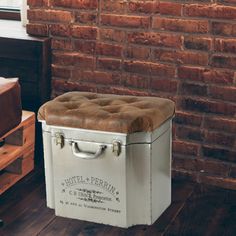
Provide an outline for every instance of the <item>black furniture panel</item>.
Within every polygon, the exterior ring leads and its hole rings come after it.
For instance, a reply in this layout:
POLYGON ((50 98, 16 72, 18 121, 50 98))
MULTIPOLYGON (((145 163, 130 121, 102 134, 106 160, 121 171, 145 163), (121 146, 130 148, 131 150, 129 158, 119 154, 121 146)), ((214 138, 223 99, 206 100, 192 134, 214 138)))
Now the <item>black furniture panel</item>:
POLYGON ((23 109, 37 112, 39 106, 49 99, 50 95, 50 57, 50 39, 46 38, 41 38, 31 37, 26 34, 24 26, 23 28, 20 22, 4 20, 0 20, 0 76, 5 77, 18 77, 22 90, 22 101, 23 109))

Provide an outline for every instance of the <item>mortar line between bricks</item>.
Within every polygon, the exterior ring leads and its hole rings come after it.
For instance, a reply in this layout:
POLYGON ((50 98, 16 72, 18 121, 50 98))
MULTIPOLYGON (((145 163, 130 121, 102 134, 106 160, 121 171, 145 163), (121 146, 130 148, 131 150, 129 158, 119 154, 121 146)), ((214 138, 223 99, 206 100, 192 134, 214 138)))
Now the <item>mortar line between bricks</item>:
MULTIPOLYGON (((159 33, 164 35, 165 34, 185 36, 208 37, 212 36, 216 36, 222 38, 228 39, 228 38, 230 37, 225 35, 215 34, 212 32, 201 33, 197 32, 176 31, 172 30, 164 30, 160 29, 152 28, 150 32, 151 33, 159 33)), ((145 28, 141 28, 123 27, 111 25, 100 25, 99 27, 102 29, 110 29, 128 31, 131 33, 137 32, 139 33, 143 33, 147 32, 145 28)), ((37 20, 30 20, 30 24, 47 24, 58 25, 58 24, 67 25, 71 23, 69 22, 62 22, 58 21, 56 22, 37 20)), ((85 24, 79 24, 79 26, 88 26, 88 25, 84 23, 85 24)), ((92 25, 91 27, 96 27, 96 25, 92 25)), ((220 23, 225 23, 221 21, 220 21, 220 23)), ((78 23, 75 23, 75 25, 78 25, 78 23)), ((235 38, 234 37, 234 36, 229 36, 231 37, 235 38)), ((236 24, 236 19, 235 21, 235 26, 236 24)), ((213 22, 210 19, 211 23, 213 22)), ((232 19, 230 22, 231 22, 232 25, 232 19)))
MULTIPOLYGON (((131 42, 127 42, 132 46, 141 46, 145 48, 149 48, 153 50, 158 49, 162 49, 172 51, 181 51, 194 52, 204 54, 213 54, 226 55, 224 54, 235 56, 235 53, 227 52, 215 51, 213 47, 211 50, 206 50, 187 48, 183 48, 175 46, 168 46, 164 45, 162 46, 160 45, 146 44, 131 42)), ((54 34, 51 36, 55 39, 68 40, 71 38, 71 40, 83 41, 90 42, 95 42, 98 40, 94 39, 86 39, 78 37, 68 36, 62 36, 54 34)), ((125 43, 124 42, 114 41, 107 39, 105 39, 101 41, 110 45, 117 45, 121 46, 125 43)), ((221 40, 222 38, 218 37, 219 36, 212 35, 211 37, 209 36, 208 35, 207 39, 217 39, 221 40)), ((223 38, 223 39, 230 40, 234 40, 234 38, 223 38)), ((186 37, 185 36, 189 37, 189 35, 182 35, 182 36, 186 37)), ((205 39, 204 37, 201 39, 205 39)))
MULTIPOLYGON (((212 147, 226 150, 231 151, 236 151, 236 148, 232 147, 229 147, 225 145, 221 145, 214 143, 209 143, 205 144, 205 140, 204 139, 202 140, 194 140, 187 138, 185 139, 177 136, 175 140, 174 141, 184 142, 186 143, 198 145, 208 146, 212 147)), ((203 131, 207 129, 205 128, 200 129, 203 131)), ((202 154, 201 156, 203 156, 202 154)))
MULTIPOLYGON (((102 15, 122 16, 128 16, 141 17, 145 18, 150 17, 151 14, 153 14, 153 17, 163 19, 163 18, 170 19, 190 20, 197 21, 195 20, 207 21, 208 19, 217 20, 221 20, 229 22, 232 22, 232 19, 228 18, 213 17, 203 16, 191 16, 183 14, 184 15, 176 15, 157 13, 141 13, 131 12, 127 13, 123 12, 118 12, 102 11, 102 15)), ((223 6, 224 8, 224 5, 220 5, 218 6, 223 6)), ((209 5, 209 3, 205 5, 209 5)), ((233 7, 236 8, 236 6, 233 7)), ((184 7, 183 8, 184 10, 184 7)))
MULTIPOLYGON (((204 2, 200 0, 195 0, 187 1, 189 0, 184 1, 178 0, 169 0, 166 2, 170 2, 184 4, 182 5, 187 4, 194 4, 205 5, 209 5, 209 4, 211 5, 216 4, 221 6, 223 4, 221 3, 216 1, 212 2, 204 2)), ((224 5, 230 5, 235 6, 235 3, 225 3, 224 1, 224 5)), ((164 0, 160 0, 160 2, 165 2, 167 1, 164 0)))
MULTIPOLYGON (((233 136, 234 135, 233 133, 220 130, 208 128, 207 126, 204 126, 200 128, 200 131, 206 130, 207 132, 214 133, 218 133, 220 134, 233 136)), ((199 126, 195 125, 187 124, 181 124, 174 121, 173 124, 174 122, 175 127, 179 128, 184 127, 189 128, 195 130, 199 130, 199 126)), ((192 139, 191 140, 199 142, 197 141, 199 140, 194 140, 192 139)))
MULTIPOLYGON (((220 159, 222 160, 212 157, 207 157, 203 155, 199 156, 186 154, 180 153, 175 153, 171 156, 173 157, 173 162, 175 159, 194 160, 198 159, 203 160, 207 162, 214 162, 212 163, 223 165, 228 167, 229 169, 232 165, 232 167, 236 167, 236 163, 234 162, 224 160, 220 159)), ((185 142, 184 140, 183 142, 185 142)))
MULTIPOLYGON (((225 166, 229 167, 231 166, 236 167, 236 163, 234 162, 227 161, 223 160, 221 160, 211 157, 206 157, 202 156, 200 157, 199 155, 200 159, 205 160, 211 162, 218 163, 223 165, 227 165, 225 166)), ((175 157, 176 158, 181 159, 186 159, 195 160, 196 158, 196 156, 192 155, 187 155, 179 153, 175 153, 174 155, 173 153, 173 161, 175 157)))
MULTIPOLYGON (((191 20, 201 20, 205 21, 210 20, 218 21, 222 21, 230 23, 232 23, 232 19, 228 18, 227 20, 227 18, 200 16, 192 16, 184 15, 184 14, 180 16, 176 15, 172 15, 157 13, 146 13, 142 14, 133 12, 123 12, 122 14, 116 13, 118 12, 113 12, 101 10, 99 10, 100 14, 103 15, 110 15, 125 16, 144 17, 150 17, 150 14, 153 14, 153 18, 154 17, 162 19, 164 18, 167 19, 172 19, 191 20)), ((74 10, 73 8, 59 7, 47 8, 37 7, 30 7, 30 10, 58 10, 68 12, 73 12, 74 10)), ((86 12, 97 11, 94 9, 78 9, 77 7, 76 11, 82 11, 86 12)), ((234 5, 229 7, 234 7, 236 10, 236 6, 234 5)), ((203 4, 207 6, 210 4, 208 3, 203 4)), ((220 6, 224 7, 226 5, 219 5, 221 4, 217 5, 220 6)), ((185 4, 183 2, 183 10, 185 4)), ((201 4, 199 5, 204 5, 202 4, 201 4)), ((236 22, 235 19, 234 22, 236 22)))

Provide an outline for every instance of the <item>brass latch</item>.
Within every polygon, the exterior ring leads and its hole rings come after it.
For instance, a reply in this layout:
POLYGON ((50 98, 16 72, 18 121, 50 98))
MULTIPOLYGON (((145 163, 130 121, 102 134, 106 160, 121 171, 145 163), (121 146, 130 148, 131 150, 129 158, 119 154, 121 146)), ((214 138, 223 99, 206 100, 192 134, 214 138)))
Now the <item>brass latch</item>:
POLYGON ((64 146, 65 144, 65 142, 63 134, 59 133, 55 133, 55 139, 56 145, 60 145, 61 150, 64 146))
POLYGON ((120 155, 121 151, 121 142, 116 140, 114 141, 113 142, 112 151, 114 155, 118 157, 120 155))

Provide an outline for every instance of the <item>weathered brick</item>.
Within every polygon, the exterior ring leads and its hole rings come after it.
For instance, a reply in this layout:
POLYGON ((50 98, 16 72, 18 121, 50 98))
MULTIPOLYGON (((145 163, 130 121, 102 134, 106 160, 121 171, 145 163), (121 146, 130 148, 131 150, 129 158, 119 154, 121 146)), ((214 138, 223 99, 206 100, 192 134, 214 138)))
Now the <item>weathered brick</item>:
POLYGON ((215 40, 214 47, 215 51, 221 52, 225 53, 223 52, 230 53, 236 53, 236 39, 228 39, 220 38, 216 38, 215 40))
POLYGON ((226 163, 222 163, 216 160, 202 159, 198 159, 186 157, 181 156, 183 157, 174 157, 173 163, 173 167, 176 168, 188 171, 191 171, 198 172, 199 177, 200 176, 204 175, 204 176, 208 175, 221 176, 227 177, 229 175, 230 169, 230 165, 226 163))
POLYGON ((131 32, 133 33, 128 33, 128 41, 131 43, 146 45, 151 46, 149 45, 162 47, 162 46, 166 47, 177 48, 181 48, 182 46, 182 37, 178 35, 170 34, 166 33, 146 32, 131 32))
POLYGON ((194 33, 207 33, 209 30, 208 20, 196 20, 182 19, 164 18, 158 17, 154 17, 153 19, 153 23, 152 27, 155 29, 165 30, 181 32, 194 33))
POLYGON ((149 17, 145 16, 137 16, 121 15, 103 14, 101 16, 101 22, 103 25, 107 25, 119 27, 132 27, 143 28, 147 28, 149 25, 149 17))
POLYGON ((200 67, 182 66, 178 68, 178 77, 183 80, 189 80, 199 82, 204 82, 212 84, 216 83, 217 84, 233 84, 234 74, 232 71, 212 69, 211 69, 200 67))
POLYGON ((127 7, 127 1, 125 0, 116 1, 106 0, 102 0, 101 3, 101 9, 102 11, 113 12, 117 13, 122 12, 122 13, 126 11, 127 7))
POLYGON ((197 160, 198 164, 198 171, 204 175, 210 175, 228 177, 230 169, 230 164, 222 162, 217 161, 219 160, 205 159, 199 159, 197 160))
POLYGON ((172 164, 173 166, 173 168, 175 168, 183 170, 194 171, 198 171, 198 159, 187 157, 182 157, 184 156, 178 157, 180 156, 174 156, 172 164))
POLYGON ((181 16, 182 12, 182 7, 184 6, 180 3, 170 2, 160 2, 159 6, 159 10, 160 14, 165 15, 181 16))
POLYGON ((52 49, 63 50, 72 50, 73 47, 72 46, 71 40, 69 39, 60 39, 62 38, 58 39, 55 38, 51 40, 51 45, 52 49))
POLYGON ((189 51, 181 51, 171 50, 157 49, 154 51, 154 55, 155 59, 166 62, 169 62, 179 64, 184 64, 203 65, 207 65, 208 63, 208 54, 204 53, 200 53, 189 51))
POLYGON ((203 141, 204 137, 204 131, 202 130, 198 127, 189 127, 181 125, 176 127, 176 137, 179 139, 186 140, 199 141, 203 141))
POLYGON ((121 61, 120 59, 108 58, 98 58, 98 68, 102 69, 113 70, 120 70, 121 65, 121 61))
POLYGON ((160 79, 152 78, 150 84, 151 89, 154 90, 165 92, 176 93, 177 91, 178 82, 176 80, 164 79, 160 79))
POLYGON ((175 115, 174 122, 178 124, 184 125, 199 126, 197 127, 201 126, 203 118, 204 117, 198 114, 194 114, 189 112, 177 111, 175 115))
POLYGON ((212 38, 210 37, 204 37, 188 35, 184 37, 184 45, 186 49, 191 49, 198 50, 207 51, 211 50, 212 46, 212 38))
POLYGON ((73 21, 73 15, 70 11, 60 10, 49 10, 35 9, 33 9, 28 10, 28 19, 31 21, 42 21, 59 22, 63 22, 67 23, 73 21))
POLYGON ((100 42, 96 44, 96 54, 101 55, 112 56, 117 57, 121 57, 122 51, 123 51, 123 47, 117 44, 100 43, 100 42))
POLYGON ((175 74, 175 68, 172 66, 163 64, 147 62, 139 61, 128 61, 128 60, 124 62, 124 69, 129 72, 138 73, 147 75, 158 76, 164 76, 172 78, 175 74))
POLYGON ((131 58, 144 60, 149 58, 150 56, 150 50, 149 48, 134 46, 130 46, 126 48, 125 55, 127 58, 131 58))
POLYGON ((76 12, 75 17, 75 21, 81 23, 89 25, 93 25, 97 23, 97 17, 98 19, 97 13, 91 12, 82 12, 78 11, 80 12, 76 12))
POLYGON ((46 7, 50 6, 49 1, 47 0, 27 0, 27 5, 29 5, 31 7, 46 7))
POLYGON ((207 96, 208 94, 208 87, 206 85, 193 83, 187 82, 184 83, 183 82, 180 88, 181 95, 182 94, 190 95, 207 96))
POLYGON ((185 98, 183 101, 182 105, 183 109, 186 109, 190 111, 194 111, 207 113, 211 113, 223 115, 228 116, 234 116, 236 111, 236 105, 223 102, 210 101, 205 99, 201 99, 185 98))
POLYGON ((63 67, 63 66, 52 65, 52 76, 54 77, 58 77, 62 78, 69 79, 71 75, 71 68, 67 67, 68 66, 63 67))
POLYGON ((131 0, 128 5, 128 9, 130 12, 137 13, 158 13, 159 11, 159 1, 155 0, 149 1, 137 1, 131 0))
POLYGON ((232 36, 230 37, 236 36, 236 24, 223 22, 212 22, 212 33, 215 35, 232 36))
POLYGON ((202 4, 186 4, 184 8, 184 13, 186 16, 195 17, 203 17, 212 18, 231 19, 236 19, 236 7, 230 6, 226 6, 214 4, 200 5, 202 4))
POLYGON ((95 41, 91 41, 79 40, 74 40, 74 49, 82 53, 91 54, 93 55, 95 53, 96 43, 95 41))
POLYGON ((102 28, 101 27, 99 31, 100 39, 101 40, 102 40, 114 42, 125 42, 126 40, 126 34, 124 30, 110 29, 102 28))
POLYGON ((197 156, 199 151, 200 146, 198 144, 192 143, 181 141, 173 141, 173 151, 176 153, 188 155, 195 156, 197 156))
POLYGON ((96 60, 95 57, 91 56, 89 56, 82 54, 78 53, 74 55, 74 66, 79 66, 81 68, 95 69, 96 64, 96 60))
POLYGON ((79 69, 74 69, 72 72, 72 77, 73 81, 80 81, 92 83, 96 84, 108 84, 113 85, 119 83, 119 79, 118 81, 116 76, 115 78, 112 73, 109 72, 99 71, 83 70, 85 69, 77 68, 79 69))
POLYGON ((75 0, 52 0, 51 3, 52 1, 51 5, 55 7, 63 7, 67 8, 84 9, 97 9, 98 5, 98 0, 79 0, 81 1, 75 0))
POLYGON ((232 56, 218 55, 213 55, 212 57, 212 61, 211 65, 215 67, 223 68, 227 68, 234 69, 236 68, 236 57, 232 56))
POLYGON ((146 76, 137 75, 133 74, 126 74, 128 75, 124 76, 123 81, 124 81, 124 85, 130 87, 134 88, 147 89, 149 85, 149 83, 150 77, 146 76))
POLYGON ((26 30, 28 34, 38 36, 48 36, 49 33, 48 26, 47 24, 40 24, 34 23, 30 23, 26 25, 26 30))
POLYGON ((71 31, 71 35, 74 37, 82 39, 91 40, 95 40, 97 37, 97 31, 98 31, 97 27, 84 26, 74 25, 73 24, 71 31))
POLYGON ((210 86, 209 89, 209 96, 213 98, 220 99, 225 101, 229 101, 234 102, 236 103, 236 87, 231 87, 215 86, 210 86))
POLYGON ((232 148, 235 147, 236 143, 236 136, 233 134, 228 134, 220 132, 207 131, 206 130, 205 135, 204 143, 210 144, 214 144, 222 146, 225 146, 229 148, 232 147, 232 148))
POLYGON ((222 131, 234 134, 236 133, 236 120, 233 118, 225 118, 219 117, 213 116, 215 117, 210 116, 206 116, 204 120, 204 127, 209 130, 215 130, 222 131))
POLYGON ((54 52, 52 58, 52 63, 57 65, 64 66, 69 66, 74 64, 74 58, 76 54, 77 53, 71 52, 54 52))
POLYGON ((52 82, 52 86, 54 89, 54 91, 52 93, 55 91, 57 91, 57 94, 61 94, 70 91, 80 91, 95 92, 97 91, 97 87, 96 84, 91 84, 79 83, 71 82, 66 80, 58 79, 53 79, 52 82))
POLYGON ((227 149, 214 147, 206 145, 202 147, 202 151, 204 156, 221 160, 226 161, 228 161, 236 163, 236 151, 230 150, 227 149))
POLYGON ((50 31, 51 35, 56 36, 69 37, 71 34, 71 30, 70 25, 66 24, 54 24, 50 25, 50 31))
POLYGON ((55 52, 53 55, 53 64, 64 66, 81 66, 85 68, 93 68, 95 65, 95 58, 91 56, 87 56, 83 54, 79 53, 71 52, 55 52))
POLYGON ((147 92, 144 90, 138 90, 133 88, 129 88, 121 86, 115 86, 111 87, 108 83, 108 86, 104 87, 101 87, 97 88, 97 92, 100 93, 116 94, 120 95, 124 95, 139 96, 148 96, 148 92, 147 92))

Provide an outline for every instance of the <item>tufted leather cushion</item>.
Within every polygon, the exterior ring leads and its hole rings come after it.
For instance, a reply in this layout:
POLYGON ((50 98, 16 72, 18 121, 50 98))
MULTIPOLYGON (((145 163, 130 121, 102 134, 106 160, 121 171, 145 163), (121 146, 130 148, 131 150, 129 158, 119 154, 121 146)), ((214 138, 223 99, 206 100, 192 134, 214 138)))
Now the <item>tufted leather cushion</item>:
POLYGON ((7 79, 0 77, 0 137, 2 136, 7 132, 16 126, 21 122, 22 110, 21 106, 20 87, 19 82, 18 84, 18 79, 7 79))
POLYGON ((69 92, 56 98, 53 100, 48 102, 41 107, 38 113, 38 120, 46 120, 47 125, 54 125, 103 131, 125 133, 129 133, 145 131, 152 131, 161 125, 161 124, 174 115, 174 104, 171 100, 153 97, 145 97, 123 96, 115 95, 99 94, 84 92, 69 92))

